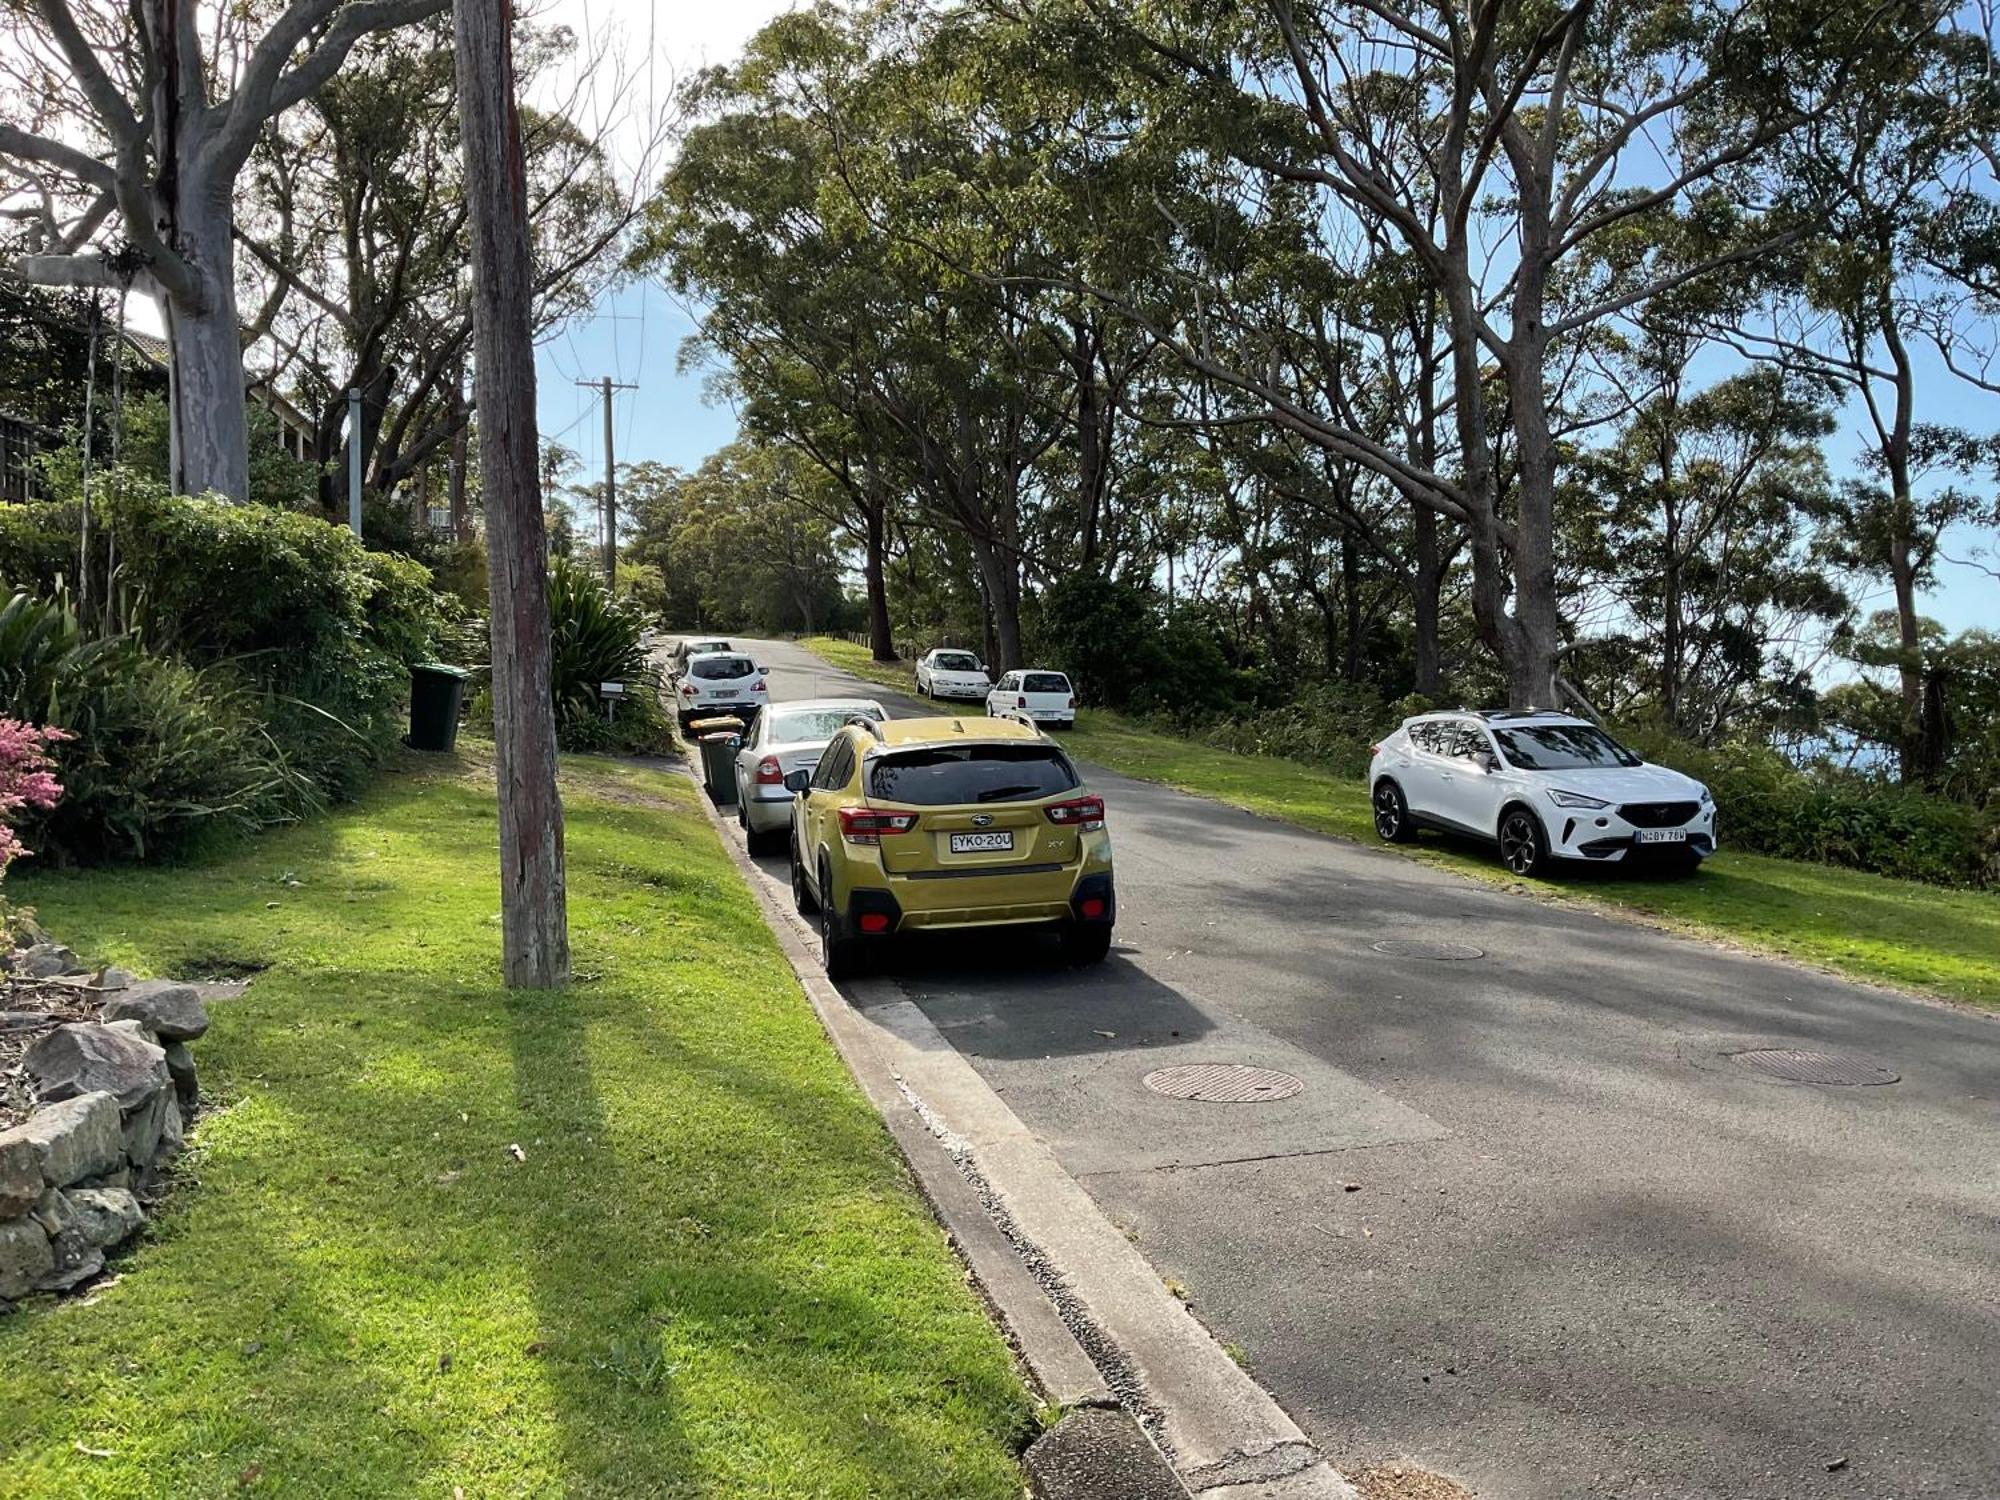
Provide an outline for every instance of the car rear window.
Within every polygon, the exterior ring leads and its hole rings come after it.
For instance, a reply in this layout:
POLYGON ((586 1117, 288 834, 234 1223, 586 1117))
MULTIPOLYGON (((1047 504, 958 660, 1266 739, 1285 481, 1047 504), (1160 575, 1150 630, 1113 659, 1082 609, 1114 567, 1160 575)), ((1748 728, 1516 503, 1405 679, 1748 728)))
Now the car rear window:
POLYGON ((1644 762, 1601 730, 1589 725, 1543 725, 1494 729, 1495 737, 1509 764, 1524 770, 1565 770, 1594 768, 1635 767, 1644 762))
POLYGON ((871 718, 878 714, 857 706, 847 708, 804 710, 778 714, 770 718, 769 741, 781 744, 822 742, 829 740, 857 714, 868 713, 871 718))
POLYGON ((944 653, 935 658, 935 666, 940 670, 971 672, 977 671, 979 665, 977 659, 969 654, 959 653, 944 653))
POLYGON ((870 764, 869 795, 880 800, 927 806, 990 802, 1035 800, 1074 789, 1079 781, 1067 759, 1055 747, 1039 744, 930 747, 882 756, 870 764))
POLYGON ((754 672, 754 665, 745 657, 718 657, 713 659, 698 659, 690 664, 690 675, 700 680, 725 680, 743 677, 754 672))
POLYGON ((1044 673, 1030 672, 1024 676, 1023 691, 1034 693, 1058 693, 1065 694, 1070 691, 1070 685, 1066 676, 1056 673, 1044 673))

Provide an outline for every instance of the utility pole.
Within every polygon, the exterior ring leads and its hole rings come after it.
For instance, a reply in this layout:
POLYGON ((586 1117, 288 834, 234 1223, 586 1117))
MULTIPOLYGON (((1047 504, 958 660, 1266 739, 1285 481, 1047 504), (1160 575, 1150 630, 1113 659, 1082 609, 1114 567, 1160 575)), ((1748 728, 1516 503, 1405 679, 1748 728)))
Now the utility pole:
POLYGON ((506 0, 455 0, 454 21, 457 94, 473 272, 475 391, 490 590, 491 670, 500 844, 500 886, 504 982, 511 988, 552 988, 567 984, 570 972, 563 817, 557 778, 557 749, 551 685, 552 652, 548 606, 546 542, 539 490, 527 194, 511 50, 512 5, 506 0))
POLYGON ((607 587, 615 587, 617 536, 617 512, 613 442, 613 391, 618 390, 636 390, 636 384, 616 382, 607 374, 598 381, 575 381, 578 386, 599 389, 603 405, 603 441, 605 468, 604 487, 600 511, 602 534, 603 562, 607 587))
POLYGON ((361 506, 362 486, 362 393, 359 388, 350 388, 347 393, 348 416, 347 423, 349 458, 349 485, 348 506, 350 530, 358 541, 362 536, 362 510, 361 506))

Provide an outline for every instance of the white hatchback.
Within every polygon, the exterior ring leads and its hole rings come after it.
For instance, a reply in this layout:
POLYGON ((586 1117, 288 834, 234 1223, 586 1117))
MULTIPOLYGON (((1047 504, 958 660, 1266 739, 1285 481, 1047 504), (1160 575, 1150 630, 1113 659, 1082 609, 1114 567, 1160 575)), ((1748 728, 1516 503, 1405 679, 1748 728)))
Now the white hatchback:
POLYGON ((1656 861, 1673 873, 1690 874, 1716 849, 1715 806, 1707 787, 1675 770, 1646 762, 1597 726, 1572 716, 1547 712, 1457 712, 1412 717, 1374 748, 1369 780, 1376 831, 1385 841, 1405 842, 1421 827, 1469 835, 1496 844, 1507 867, 1522 877, 1544 874, 1555 859, 1608 864, 1656 861))
POLYGON ((1004 674, 985 697, 988 716, 1022 719, 1036 725, 1047 725, 1057 728, 1074 728, 1077 696, 1070 681, 1062 672, 1043 670, 1021 670, 1004 674))
POLYGON ((793 794, 785 785, 785 777, 794 771, 813 772, 829 740, 858 714, 884 723, 890 716, 878 701, 861 699, 818 699, 785 702, 768 707, 744 738, 735 760, 738 819, 751 854, 762 852, 791 826, 793 794))
POLYGON ((915 665, 915 682, 919 694, 935 699, 958 699, 978 701, 986 697, 992 685, 984 666, 973 653, 961 649, 938 648, 924 654, 915 665))
POLYGON ((679 726, 685 735, 692 721, 710 716, 735 716, 747 723, 765 706, 769 694, 764 678, 770 669, 758 666, 752 659, 735 651, 689 655, 676 689, 679 726))

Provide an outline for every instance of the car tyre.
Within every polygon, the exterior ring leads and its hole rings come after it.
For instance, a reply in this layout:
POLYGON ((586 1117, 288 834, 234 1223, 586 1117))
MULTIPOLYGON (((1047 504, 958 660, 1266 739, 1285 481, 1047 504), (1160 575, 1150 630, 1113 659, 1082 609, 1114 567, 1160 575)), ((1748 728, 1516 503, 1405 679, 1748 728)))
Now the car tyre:
POLYGON ((1517 804, 1503 810, 1499 827, 1499 843, 1503 862, 1515 876, 1526 879, 1547 876, 1550 859, 1546 839, 1540 823, 1531 810, 1517 804))
POLYGON ((1411 842, 1415 835, 1404 795, 1396 782, 1386 777, 1378 781, 1372 796, 1375 828, 1378 835, 1384 842, 1397 843, 1411 842))
POLYGON ((1071 965, 1081 967, 1100 963, 1106 959, 1110 951, 1113 933, 1110 925, 1073 923, 1063 929, 1061 939, 1064 958, 1071 965))
POLYGON ((804 868, 794 840, 790 846, 790 878, 795 909, 801 916, 810 916, 819 910, 818 903, 806 881, 804 868))
MULTIPOLYGON (((822 898, 819 904, 819 925, 823 967, 829 981, 839 982, 855 977, 861 972, 864 953, 859 940, 847 935, 844 924, 833 901, 822 898)), ((820 871, 820 882, 823 893, 830 890, 831 883, 829 871, 822 865, 820 871)))

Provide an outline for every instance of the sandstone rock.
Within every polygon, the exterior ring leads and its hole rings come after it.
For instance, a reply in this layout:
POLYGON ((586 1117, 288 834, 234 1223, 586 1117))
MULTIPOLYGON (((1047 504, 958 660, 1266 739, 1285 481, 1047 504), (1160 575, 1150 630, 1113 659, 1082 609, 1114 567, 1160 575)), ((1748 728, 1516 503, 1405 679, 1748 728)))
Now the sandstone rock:
POLYGON ((66 1195, 59 1189, 48 1187, 35 1206, 31 1215, 51 1240, 75 1227, 75 1217, 66 1195))
POLYGON ((169 1091, 165 1096, 161 1135, 155 1154, 156 1161, 164 1162, 178 1155, 185 1144, 185 1130, 183 1117, 173 1093, 169 1091))
POLYGON ((135 1020, 161 1041, 187 1042, 197 1039, 208 1029, 209 1021, 204 1003, 194 986, 159 980, 148 980, 133 985, 106 999, 99 1012, 104 1021, 135 1020))
POLYGON ((128 1190, 121 1188, 78 1188, 70 1191, 67 1195, 75 1226, 87 1241, 98 1247, 108 1247, 124 1240, 143 1226, 144 1216, 136 1197, 128 1190))
POLYGON ((183 1120, 191 1118, 199 1102, 198 1078, 192 1055, 185 1043, 174 1041, 164 1047, 166 1064, 173 1083, 183 1120))
POLYGON ((24 1064, 38 1082, 43 1100, 60 1101, 99 1091, 113 1094, 121 1110, 133 1110, 170 1081, 162 1048, 145 1039, 137 1024, 111 1025, 83 1022, 63 1025, 34 1043, 25 1054, 24 1064))
POLYGON ((40 1011, 0 1010, 0 1034, 38 1029, 48 1023, 49 1013, 40 1011))
POLYGON ((53 1262, 52 1268, 35 1283, 36 1289, 44 1291, 64 1291, 103 1270, 104 1260, 102 1250, 89 1242, 78 1228, 73 1227, 47 1241, 53 1262))
POLYGON ((39 1200, 44 1186, 39 1154, 33 1142, 11 1131, 0 1137, 0 1221, 26 1213, 39 1200))
POLYGON ((16 948, 25 950, 34 946, 53 942, 51 936, 32 918, 16 914, 11 920, 13 935, 13 944, 16 948))
POLYGON ((27 1295, 54 1267, 54 1257, 48 1238, 32 1217, 0 1221, 0 1299, 13 1300, 27 1295))
POLYGON ((0 1133, 0 1150, 15 1141, 25 1141, 34 1148, 46 1186, 62 1187, 124 1166, 120 1112, 115 1098, 110 1093, 96 1092, 44 1106, 19 1125, 0 1133))
MULTIPOLYGON (((124 1115, 122 1136, 124 1157, 135 1167, 147 1167, 163 1154, 163 1137, 166 1131, 169 1111, 173 1111, 176 1133, 179 1125, 177 1108, 172 1090, 170 1086, 159 1088, 138 1107, 124 1115)), ((177 1138, 172 1149, 179 1149, 177 1138)))
POLYGON ((71 973, 83 972, 83 968, 73 951, 66 946, 51 942, 39 942, 21 952, 17 961, 18 971, 32 978, 51 978, 71 973))
POLYGON ((96 979, 96 988, 105 991, 122 991, 135 986, 139 981, 131 971, 118 967, 107 967, 99 973, 96 979))

